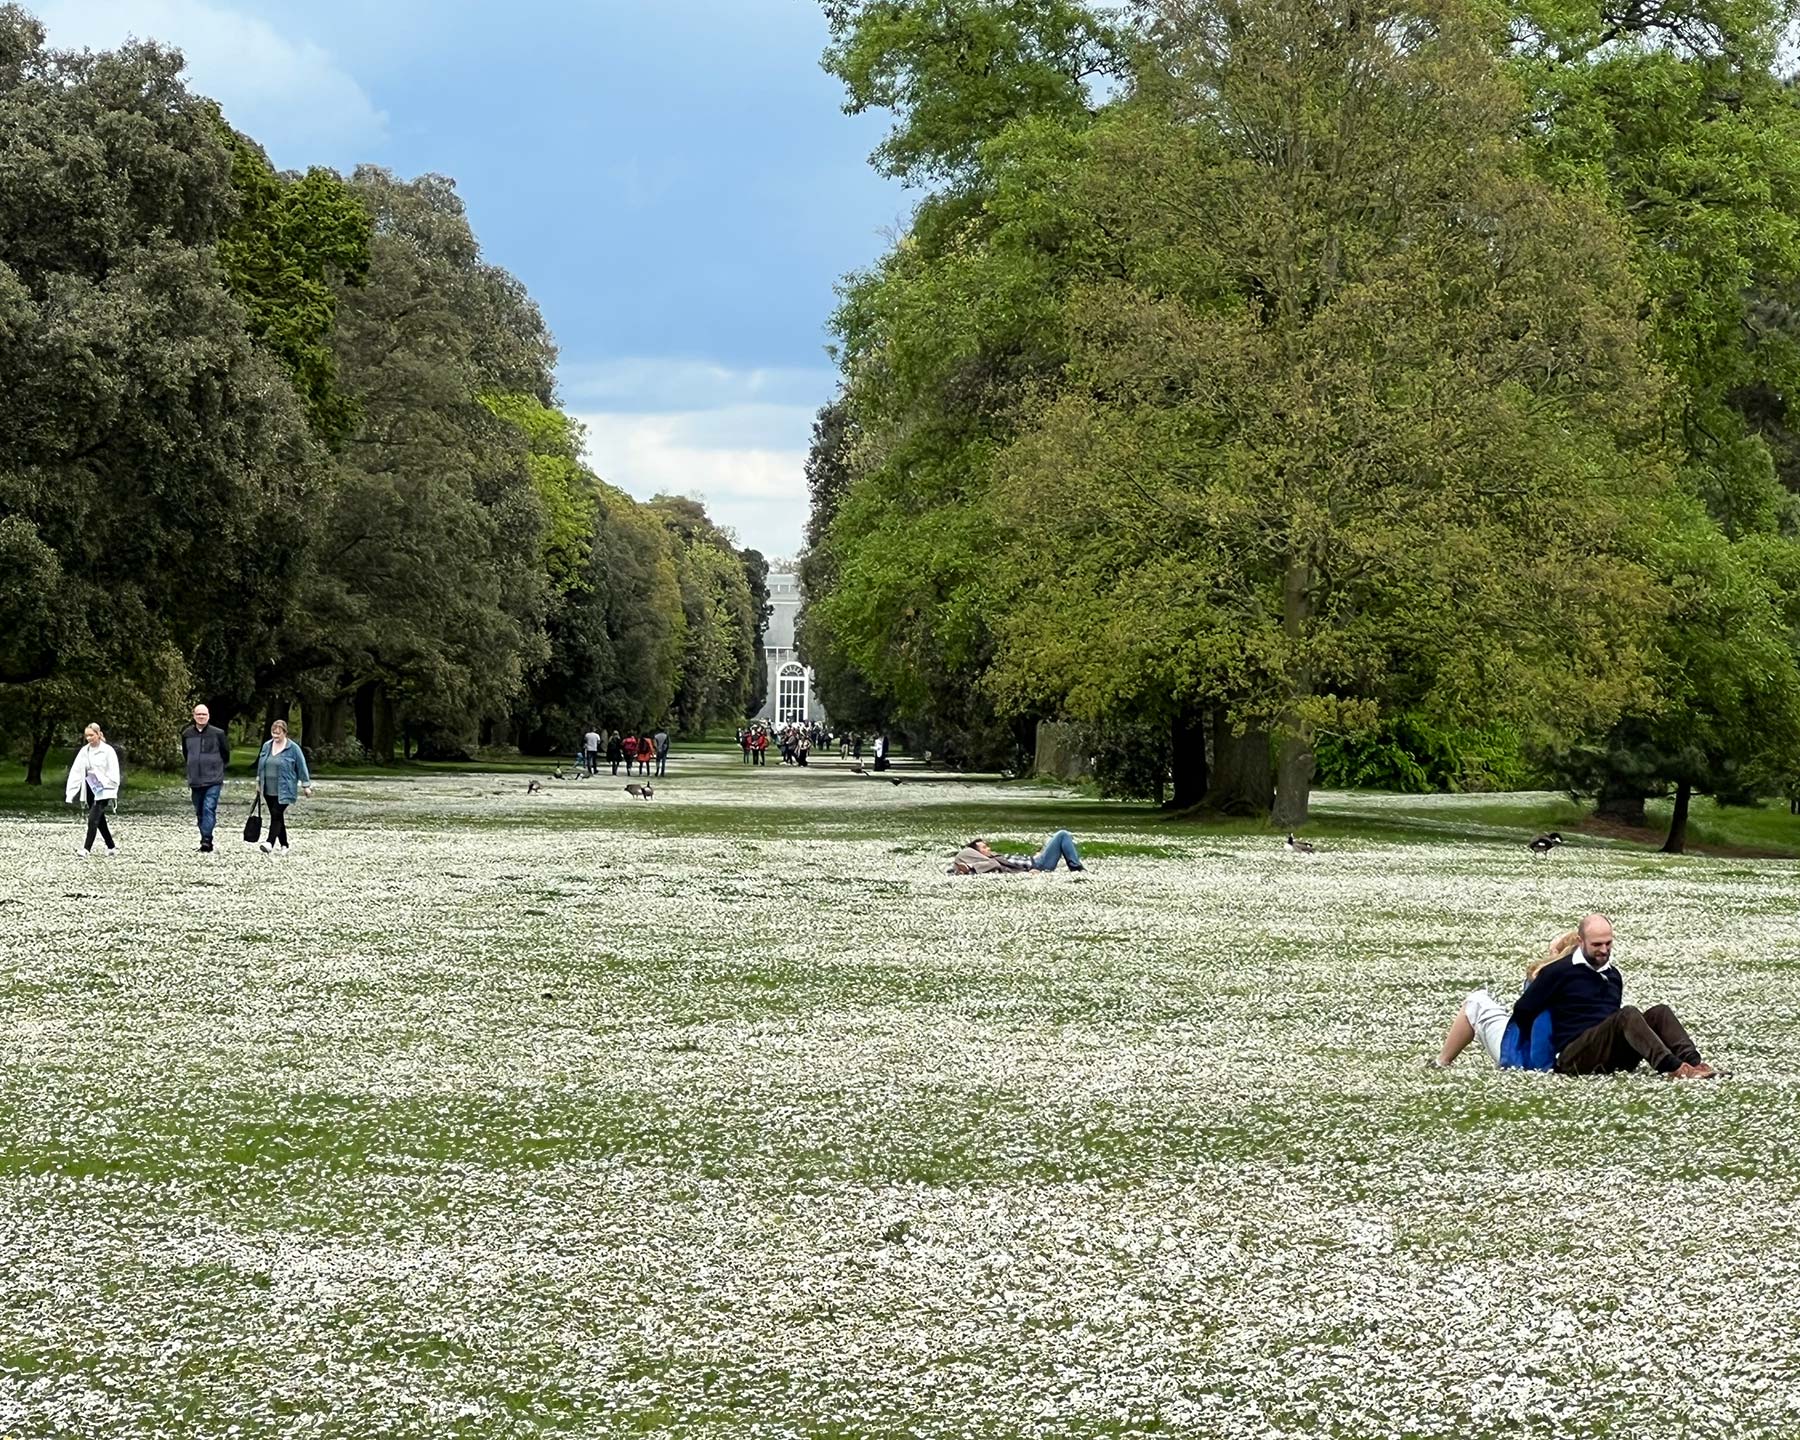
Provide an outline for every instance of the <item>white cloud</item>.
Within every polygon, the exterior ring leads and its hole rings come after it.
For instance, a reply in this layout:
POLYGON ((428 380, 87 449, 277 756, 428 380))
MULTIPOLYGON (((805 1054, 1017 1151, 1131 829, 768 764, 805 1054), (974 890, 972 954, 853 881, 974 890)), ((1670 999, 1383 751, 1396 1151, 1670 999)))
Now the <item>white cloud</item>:
POLYGON ((193 88, 219 101, 231 123, 264 145, 279 166, 297 168, 316 163, 346 168, 371 155, 387 138, 387 119, 352 75, 315 42, 282 34, 264 20, 200 0, 45 0, 36 9, 53 45, 63 48, 110 49, 132 37, 168 43, 182 50, 193 88))
POLYGON ((799 549, 808 501, 803 470, 812 411, 806 407, 728 407, 718 410, 644 414, 580 413, 576 417, 586 426, 588 463, 604 478, 642 500, 663 492, 701 499, 716 522, 735 530, 740 542, 772 557, 793 555, 799 549), (789 431, 798 435, 799 444, 780 444, 774 427, 784 416, 789 431))
POLYGON ((741 544, 759 549, 770 558, 791 558, 800 548, 808 503, 804 471, 815 413, 836 389, 836 372, 824 367, 732 367, 705 360, 643 357, 591 364, 565 364, 559 375, 565 403, 587 429, 587 461, 602 477, 642 500, 663 492, 700 498, 716 522, 734 530, 741 544))

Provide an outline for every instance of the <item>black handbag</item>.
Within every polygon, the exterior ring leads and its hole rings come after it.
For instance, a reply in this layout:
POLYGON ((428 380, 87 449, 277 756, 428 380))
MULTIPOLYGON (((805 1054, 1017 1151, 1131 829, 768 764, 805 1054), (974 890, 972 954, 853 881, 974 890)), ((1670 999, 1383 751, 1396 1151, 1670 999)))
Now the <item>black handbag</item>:
POLYGON ((244 843, 256 843, 260 838, 262 830, 262 796, 260 792, 256 796, 252 809, 245 822, 243 833, 244 843))

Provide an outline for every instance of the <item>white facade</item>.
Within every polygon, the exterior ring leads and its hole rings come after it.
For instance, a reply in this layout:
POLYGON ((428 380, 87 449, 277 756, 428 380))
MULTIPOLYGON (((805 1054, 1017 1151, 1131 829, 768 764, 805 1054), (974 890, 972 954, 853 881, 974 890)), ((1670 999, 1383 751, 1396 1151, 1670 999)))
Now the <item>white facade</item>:
POLYGON ((812 670, 799 661, 795 646, 795 628, 801 601, 799 581, 790 564, 770 572, 767 583, 771 608, 764 639, 764 656, 767 669, 767 696, 758 717, 779 727, 792 723, 825 723, 825 714, 815 698, 812 670))

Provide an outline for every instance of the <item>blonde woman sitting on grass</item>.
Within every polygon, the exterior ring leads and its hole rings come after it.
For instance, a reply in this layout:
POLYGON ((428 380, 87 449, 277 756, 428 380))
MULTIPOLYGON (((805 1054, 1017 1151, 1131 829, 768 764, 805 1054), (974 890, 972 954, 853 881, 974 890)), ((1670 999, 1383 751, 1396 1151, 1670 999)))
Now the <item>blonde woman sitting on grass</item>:
MULTIPOLYGON (((1471 1042, 1478 1039, 1489 1057, 1497 1066, 1500 1062, 1502 1042, 1512 1013, 1512 1006, 1500 1004, 1487 990, 1477 990, 1468 996, 1450 1026, 1438 1056, 1426 1062, 1428 1068, 1439 1069, 1448 1068, 1471 1042)), ((1558 963, 1565 963, 1581 943, 1580 932, 1572 930, 1558 937, 1543 955, 1527 964, 1525 978, 1529 985, 1541 972, 1558 963)))

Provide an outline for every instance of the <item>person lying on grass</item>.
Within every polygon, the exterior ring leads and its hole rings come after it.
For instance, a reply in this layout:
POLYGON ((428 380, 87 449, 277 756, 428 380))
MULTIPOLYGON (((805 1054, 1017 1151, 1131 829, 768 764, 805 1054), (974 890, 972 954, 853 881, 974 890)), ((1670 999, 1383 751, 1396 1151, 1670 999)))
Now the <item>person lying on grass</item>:
POLYGON ((1052 834, 1037 855, 1031 857, 1000 854, 994 851, 984 839, 978 837, 970 840, 966 846, 958 851, 947 873, 959 875, 1008 873, 1023 873, 1031 871, 1054 871, 1059 861, 1065 862, 1069 870, 1079 872, 1085 869, 1073 838, 1068 830, 1064 829, 1052 834))
POLYGON ((1539 1014, 1549 1012, 1556 1073, 1567 1075, 1592 1075, 1628 1071, 1645 1061, 1667 1078, 1712 1079, 1718 1072, 1706 1063, 1671 1008, 1661 1004, 1644 1011, 1622 1004, 1623 979, 1612 959, 1614 929, 1606 916, 1592 913, 1580 922, 1579 943, 1566 964, 1546 967, 1529 984, 1514 1007, 1511 1019, 1527 1035, 1539 1014))
MULTIPOLYGON (((1478 1040, 1492 1062, 1499 1064, 1502 1041, 1512 1011, 1500 1003, 1488 990, 1473 991, 1466 999, 1450 1026, 1437 1057, 1427 1062, 1428 1068, 1449 1068, 1471 1041, 1478 1040)), ((1570 931, 1554 940, 1545 953, 1527 965, 1525 978, 1527 987, 1551 966, 1567 963, 1570 956, 1580 945, 1580 932, 1570 931)))

